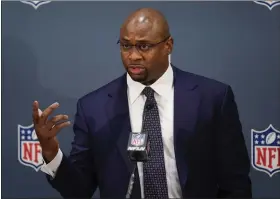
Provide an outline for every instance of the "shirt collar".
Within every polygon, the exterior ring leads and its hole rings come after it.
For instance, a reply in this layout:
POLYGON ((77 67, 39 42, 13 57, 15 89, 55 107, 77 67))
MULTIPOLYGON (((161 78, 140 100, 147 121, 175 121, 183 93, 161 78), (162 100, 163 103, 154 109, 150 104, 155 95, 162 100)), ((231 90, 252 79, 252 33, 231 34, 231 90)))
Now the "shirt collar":
MULTIPOLYGON (((151 85, 149 86, 160 96, 161 96, 166 99, 170 98, 170 97, 169 93, 172 88, 173 84, 173 80, 174 76, 173 75, 173 71, 171 65, 169 65, 165 73, 155 82, 151 85)), ((131 79, 131 78, 128 74, 126 75, 127 77, 128 93, 129 101, 132 105, 133 104, 137 98, 141 95, 141 93, 146 86, 142 84, 131 79)))

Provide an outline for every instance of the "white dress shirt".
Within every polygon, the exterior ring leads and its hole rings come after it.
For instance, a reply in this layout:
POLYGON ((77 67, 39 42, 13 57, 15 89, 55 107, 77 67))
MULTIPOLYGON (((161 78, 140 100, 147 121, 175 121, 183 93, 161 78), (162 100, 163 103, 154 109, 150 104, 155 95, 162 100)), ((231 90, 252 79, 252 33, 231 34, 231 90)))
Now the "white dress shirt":
MULTIPOLYGON (((150 86, 155 92, 155 98, 157 102, 160 118, 164 150, 164 157, 165 163, 168 193, 169 198, 181 198, 182 196, 178 175, 177 170, 174 148, 174 138, 173 134, 174 120, 173 113, 174 115, 174 98, 173 75, 173 71, 170 65, 167 70, 155 83, 150 86)), ((146 86, 138 82, 133 81, 129 75, 127 75, 128 93, 129 110, 130 116, 131 127, 133 132, 140 132, 142 128, 142 116, 146 99, 145 95, 141 95, 142 91, 146 86)), ((49 164, 44 164, 41 168, 42 171, 49 174, 54 178, 56 170, 59 166, 62 159, 62 153, 60 149, 57 155, 49 164)), ((141 193, 141 197, 144 198, 143 166, 142 162, 138 162, 137 165, 140 179, 141 193)))

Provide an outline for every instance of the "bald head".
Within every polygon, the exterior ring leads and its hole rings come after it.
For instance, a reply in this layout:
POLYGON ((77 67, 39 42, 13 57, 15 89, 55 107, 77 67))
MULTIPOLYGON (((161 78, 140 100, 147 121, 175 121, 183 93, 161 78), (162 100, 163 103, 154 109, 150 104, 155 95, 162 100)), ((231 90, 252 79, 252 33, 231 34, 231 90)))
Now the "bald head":
POLYGON ((154 36, 160 37, 160 39, 164 39, 170 35, 168 22, 167 21, 162 13, 157 10, 150 8, 142 8, 135 11, 129 15, 123 24, 121 28, 121 30, 125 29, 129 31, 129 32, 136 29, 140 29, 146 31, 152 32, 154 36))
POLYGON ((132 79, 146 85, 152 84, 154 82, 166 71, 169 65, 168 56, 171 52, 173 47, 173 40, 169 32, 169 27, 167 22, 163 14, 156 10, 149 8, 143 8, 137 10, 128 16, 128 17, 123 24, 120 31, 120 41, 119 39, 121 56, 124 65, 128 73, 132 79))

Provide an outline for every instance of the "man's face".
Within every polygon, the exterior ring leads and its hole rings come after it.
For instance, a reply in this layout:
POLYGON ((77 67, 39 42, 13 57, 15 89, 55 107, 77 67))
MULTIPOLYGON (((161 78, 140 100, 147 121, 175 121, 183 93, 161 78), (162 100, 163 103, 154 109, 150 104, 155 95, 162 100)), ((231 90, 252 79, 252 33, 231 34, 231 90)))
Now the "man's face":
POLYGON ((160 37, 160 35, 151 24, 143 23, 145 24, 138 24, 136 25, 132 23, 121 29, 120 40, 120 44, 121 56, 124 66, 128 73, 134 81, 137 81, 142 83, 146 83, 153 80, 158 78, 160 72, 161 74, 163 70, 162 68, 166 66, 166 58, 168 61, 168 51, 165 42, 169 37, 165 38, 160 37))

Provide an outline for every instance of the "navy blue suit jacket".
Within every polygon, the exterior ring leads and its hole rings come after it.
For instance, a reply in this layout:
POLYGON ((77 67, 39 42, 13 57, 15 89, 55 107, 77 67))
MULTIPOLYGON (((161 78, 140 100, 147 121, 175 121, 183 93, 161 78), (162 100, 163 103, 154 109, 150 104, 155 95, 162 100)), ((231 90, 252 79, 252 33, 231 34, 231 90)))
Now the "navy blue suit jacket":
MULTIPOLYGON (((173 66, 174 74, 174 143, 176 160, 180 184, 184 198, 193 197, 251 197, 251 182, 249 177, 250 163, 244 139, 233 92, 230 86, 207 78, 183 71, 173 66)), ((127 146, 129 134, 131 132, 130 125, 127 92, 126 75, 123 75, 104 86, 84 96, 78 100, 75 121, 73 127, 75 135, 69 158, 65 154, 55 177, 52 181, 48 176, 49 183, 65 198, 90 198, 98 186, 100 190, 100 197, 113 198, 111 197, 125 198, 130 177, 133 167, 127 155, 127 146)))

